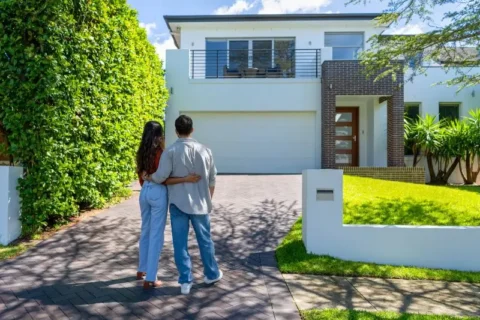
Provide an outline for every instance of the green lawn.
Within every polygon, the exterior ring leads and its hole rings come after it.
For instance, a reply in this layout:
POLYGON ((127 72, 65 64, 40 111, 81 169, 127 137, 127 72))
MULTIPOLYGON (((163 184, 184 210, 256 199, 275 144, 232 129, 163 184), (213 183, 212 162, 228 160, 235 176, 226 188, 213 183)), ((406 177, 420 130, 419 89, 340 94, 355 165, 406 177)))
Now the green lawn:
POLYGON ((428 315, 406 314, 401 314, 390 312, 369 312, 349 310, 310 310, 308 311, 302 311, 302 318, 306 320, 459 320, 480 319, 477 317, 457 317, 438 315, 428 315))
POLYGON ((28 249, 28 246, 24 244, 16 244, 18 245, 14 245, 4 246, 0 245, 0 261, 6 259, 12 258, 17 256, 19 255, 28 249))
POLYGON ((376 224, 399 225, 480 226, 480 187, 464 187, 460 188, 410 184, 404 183, 378 180, 348 176, 344 176, 344 224, 376 224))
MULTIPOLYGON (((344 222, 352 224, 389 224, 420 225, 463 225, 480 226, 480 194, 475 187, 461 189, 409 184, 345 176, 344 181, 346 211, 344 217, 344 222)), ((423 279, 480 283, 480 272, 468 272, 410 267, 402 267, 359 262, 346 261, 326 256, 307 254, 302 239, 301 218, 295 224, 289 233, 277 249, 276 254, 280 270, 285 273, 315 274, 345 276, 359 276, 385 278, 414 279, 423 279)))

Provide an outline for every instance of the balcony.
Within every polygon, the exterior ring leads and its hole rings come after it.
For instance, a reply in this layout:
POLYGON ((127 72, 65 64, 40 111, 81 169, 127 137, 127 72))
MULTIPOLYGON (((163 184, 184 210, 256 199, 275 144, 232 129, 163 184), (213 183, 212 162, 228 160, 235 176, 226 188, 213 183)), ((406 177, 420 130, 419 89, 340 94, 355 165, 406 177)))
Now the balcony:
POLYGON ((282 49, 274 50, 268 49, 250 50, 243 49, 239 50, 192 50, 190 53, 190 75, 191 79, 219 79, 252 78, 306 78, 314 79, 320 77, 321 65, 322 61, 321 56, 321 49, 282 49))

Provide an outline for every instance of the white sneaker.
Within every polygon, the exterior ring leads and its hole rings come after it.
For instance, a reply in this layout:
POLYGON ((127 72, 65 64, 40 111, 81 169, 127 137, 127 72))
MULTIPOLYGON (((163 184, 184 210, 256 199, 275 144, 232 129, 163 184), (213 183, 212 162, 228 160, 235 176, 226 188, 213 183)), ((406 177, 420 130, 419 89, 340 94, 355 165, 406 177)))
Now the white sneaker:
POLYGON ((181 284, 181 292, 183 295, 187 295, 189 294, 192 287, 193 283, 185 283, 181 284))
POLYGON ((209 279, 206 277, 204 277, 204 282, 207 284, 211 284, 215 283, 219 281, 223 278, 223 273, 220 269, 219 271, 219 275, 218 278, 214 279, 209 279))

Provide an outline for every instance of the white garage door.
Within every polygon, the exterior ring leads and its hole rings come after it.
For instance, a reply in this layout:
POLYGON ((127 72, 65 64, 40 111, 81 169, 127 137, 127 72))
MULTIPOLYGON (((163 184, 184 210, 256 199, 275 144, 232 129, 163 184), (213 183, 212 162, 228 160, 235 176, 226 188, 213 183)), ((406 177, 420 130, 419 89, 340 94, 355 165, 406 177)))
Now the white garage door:
POLYGON ((303 113, 277 112, 253 113, 210 112, 204 113, 187 113, 193 119, 195 131, 193 135, 195 139, 207 146, 212 150, 219 173, 299 173, 304 169, 315 168, 315 113, 307 112, 303 113))

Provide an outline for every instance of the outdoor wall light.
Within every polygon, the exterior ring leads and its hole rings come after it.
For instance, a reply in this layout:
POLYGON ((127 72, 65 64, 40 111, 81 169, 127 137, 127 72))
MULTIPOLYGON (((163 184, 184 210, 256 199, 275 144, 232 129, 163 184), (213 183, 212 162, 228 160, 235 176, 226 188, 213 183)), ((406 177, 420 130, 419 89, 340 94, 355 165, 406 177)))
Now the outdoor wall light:
POLYGON ((471 92, 472 97, 475 97, 475 90, 472 90, 472 94, 471 92))

